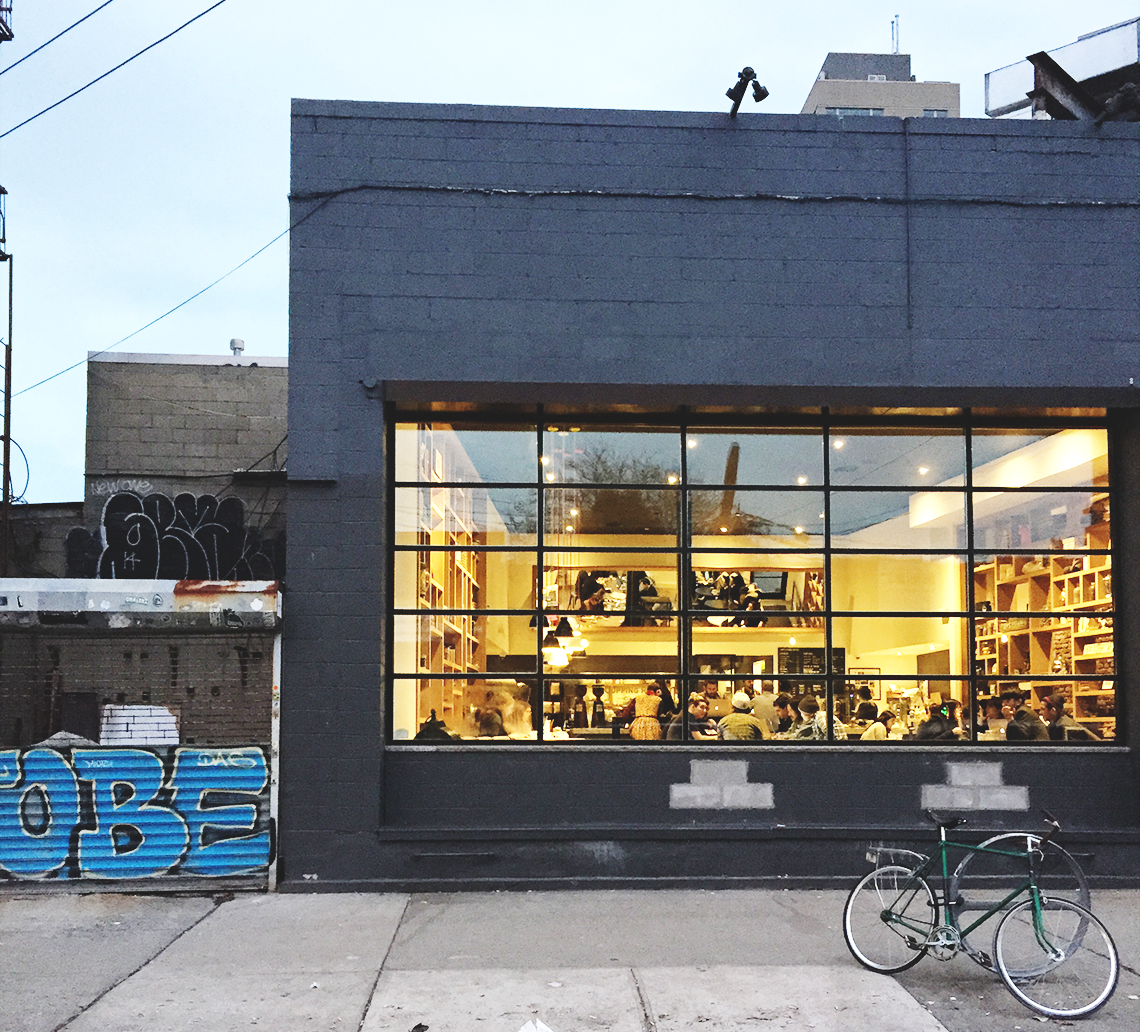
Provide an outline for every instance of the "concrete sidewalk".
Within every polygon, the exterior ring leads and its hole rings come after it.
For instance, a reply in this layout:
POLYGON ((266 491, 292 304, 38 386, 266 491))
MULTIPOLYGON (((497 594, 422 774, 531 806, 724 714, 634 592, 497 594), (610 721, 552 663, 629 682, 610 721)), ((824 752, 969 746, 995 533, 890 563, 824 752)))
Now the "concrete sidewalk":
MULTIPOLYGON (((232 898, 101 895, 0 895, 0 1028, 5 1032, 162 1032, 236 1029, 425 1032, 517 1032, 545 1027, 554 1032, 675 1032, 705 1027, 721 1032, 791 1029, 893 1032, 979 1032, 1036 1028, 1037 1020, 991 975, 961 956, 943 964, 929 957, 898 977, 876 976, 858 966, 845 949, 840 926, 844 892, 742 890, 738 891, 603 891, 526 893, 251 895, 232 898)), ((1124 967, 1116 995, 1084 1028, 1133 1032, 1140 1024, 1140 891, 1101 891, 1093 903, 1114 934, 1124 967)))

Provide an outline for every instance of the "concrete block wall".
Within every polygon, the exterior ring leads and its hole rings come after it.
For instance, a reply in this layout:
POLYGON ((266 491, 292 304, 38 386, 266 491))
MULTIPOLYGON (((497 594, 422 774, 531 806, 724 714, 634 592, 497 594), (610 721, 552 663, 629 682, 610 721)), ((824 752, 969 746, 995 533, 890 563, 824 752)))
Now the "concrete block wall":
MULTIPOLYGON (((1140 297, 1140 126, 958 120, 822 119, 817 117, 550 110, 294 101, 293 117, 290 330, 290 588, 282 719, 281 867, 283 884, 311 884, 302 877, 412 884, 421 836, 479 837, 521 821, 550 846, 548 870, 566 878, 578 840, 593 827, 648 823, 694 835, 691 859, 700 869, 727 840, 696 845, 706 823, 740 822, 740 799, 767 799, 757 787, 679 829, 667 785, 693 782, 684 752, 385 752, 383 744, 383 634, 386 599, 384 412, 394 402, 637 404, 664 411, 683 405, 837 405, 1115 408, 1130 463, 1140 455, 1133 411, 1140 402, 1140 297), (661 812, 646 817, 644 785, 661 787, 661 812)), ((914 821, 924 784, 952 785, 940 751, 876 754, 789 750, 752 764, 745 785, 773 785, 772 823, 786 806, 821 828, 874 823, 901 785, 915 798, 900 821, 914 821)), ((1091 761, 1074 752, 1053 770, 1059 785, 1135 783, 1132 760, 1118 750, 1091 761)), ((1105 823, 1135 827, 1135 806, 1117 791, 1104 795, 1105 823)), ((539 847, 529 841, 501 849, 503 884, 539 847)), ((1125 600, 1138 579, 1124 571, 1118 620, 1122 641, 1140 628, 1125 600)), ((1044 768, 1028 753, 1003 785, 1030 785, 1044 768)), ((651 875, 653 849, 647 846, 625 868, 651 875)), ((1140 555, 1140 542, 1122 525, 1119 556, 1140 555)), ((1066 787, 1052 803, 1071 816, 1076 803, 1066 787)), ((1120 656, 1122 682, 1136 657, 1120 656)))

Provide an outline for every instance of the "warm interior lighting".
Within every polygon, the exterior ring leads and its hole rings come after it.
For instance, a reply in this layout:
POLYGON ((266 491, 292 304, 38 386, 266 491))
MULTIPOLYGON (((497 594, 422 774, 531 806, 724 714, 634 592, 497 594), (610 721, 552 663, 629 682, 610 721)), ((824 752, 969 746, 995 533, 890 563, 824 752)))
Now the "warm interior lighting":
POLYGON ((541 465, 548 465, 550 462, 550 458, 544 454, 540 459, 541 465))
POLYGON ((836 439, 833 443, 835 449, 841 449, 844 447, 845 441, 841 439, 836 439))
POLYGON ((802 486, 807 484, 808 480, 809 479, 805 476, 800 475, 797 479, 797 483, 802 486))
POLYGON ((575 508, 569 511, 569 514, 573 517, 579 516, 579 510, 575 508))
POLYGON ((793 529, 795 534, 802 534, 805 532, 803 526, 797 526, 793 529))
POLYGON ((549 667, 565 667, 569 662, 569 655, 565 650, 560 647, 546 653, 546 662, 549 667))
POLYGON ((690 449, 697 447, 698 443, 697 439, 691 438, 687 438, 687 447, 690 449))
POLYGON ((1009 639, 1007 634, 1002 634, 1000 638, 1001 642, 1004 643, 1008 643, 1009 639))
POLYGON ((671 485, 678 483, 678 476, 675 474, 669 474, 667 478, 667 482, 671 485))
POLYGON ((574 533, 574 527, 571 523, 565 526, 565 531, 568 533, 574 533))
POLYGON ((553 632, 554 637, 557 639, 560 646, 564 646, 565 640, 573 637, 574 633, 574 629, 569 620, 566 616, 562 616, 553 632))
POLYGON ((554 482, 556 479, 556 475, 553 473, 547 473, 545 477, 547 482, 554 482))
POLYGON ((544 654, 548 654, 553 651, 561 649, 561 645, 558 639, 552 631, 548 631, 542 642, 541 649, 544 654))
POLYGON ((796 639, 794 636, 790 636, 788 640, 789 641, 789 645, 794 646, 796 643, 796 639))
POLYGON ((921 465, 918 469, 919 474, 924 476, 930 472, 929 468, 921 465))
POLYGON ((720 527, 720 532, 723 533, 727 533, 729 528, 725 526, 721 526, 723 527, 720 527))

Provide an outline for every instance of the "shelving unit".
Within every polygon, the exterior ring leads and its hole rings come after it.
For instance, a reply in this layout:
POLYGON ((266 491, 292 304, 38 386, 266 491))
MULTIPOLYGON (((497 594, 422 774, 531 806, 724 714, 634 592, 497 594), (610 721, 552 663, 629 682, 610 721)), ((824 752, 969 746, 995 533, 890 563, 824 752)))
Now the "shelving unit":
MULTIPOLYGON (((1114 642, 1111 557, 1107 554, 1085 555, 1066 551, 1038 556, 1008 555, 974 566, 975 628, 975 669, 997 692, 1012 686, 1031 693, 1035 708, 1043 697, 1055 693, 1067 696, 1071 716, 1101 738, 1115 738, 1114 642), (1040 680, 1045 676, 1071 675, 1069 680, 1040 680)), ((1091 509, 1102 517, 1086 529, 1085 548, 1108 549, 1107 495, 1094 495, 1091 509)))
MULTIPOLYGON (((469 610, 478 607, 483 580, 481 548, 485 543, 474 518, 472 488, 464 486, 443 486, 449 479, 459 479, 449 465, 447 441, 435 441, 430 426, 421 427, 419 476, 426 483, 419 511, 417 567, 419 606, 426 610, 469 610), (450 549, 446 551, 428 551, 427 546, 450 549)), ((483 647, 483 624, 470 613, 430 612, 419 619, 417 637, 418 668, 422 675, 449 675, 420 680, 417 704, 417 724, 428 719, 433 708, 437 716, 454 727, 462 715, 468 679, 479 671, 478 657, 483 647)))

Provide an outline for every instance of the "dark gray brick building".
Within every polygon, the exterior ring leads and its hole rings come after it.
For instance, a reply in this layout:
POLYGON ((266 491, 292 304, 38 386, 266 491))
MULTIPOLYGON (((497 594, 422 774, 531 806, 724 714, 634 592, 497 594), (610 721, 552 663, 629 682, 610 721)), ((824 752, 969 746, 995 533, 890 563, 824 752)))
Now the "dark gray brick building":
POLYGON ((590 111, 294 101, 290 329, 289 608, 282 703, 281 878, 286 887, 655 884, 845 880, 860 868, 868 840, 926 837, 925 805, 965 812, 978 829, 1035 826, 1039 806, 1055 811, 1098 878, 1140 877, 1137 783, 1140 535, 1129 509, 1140 495, 1140 126, 1071 123, 590 111), (821 716, 755 743, 698 739, 701 701, 718 715, 739 695, 811 697, 821 716), (885 742, 862 741, 861 690, 897 718, 885 742), (1014 733, 1057 695, 1078 732, 1050 719, 1022 741, 1014 733), (1004 717, 978 711, 1022 693, 1004 717), (933 739, 935 717, 956 725, 933 739))

